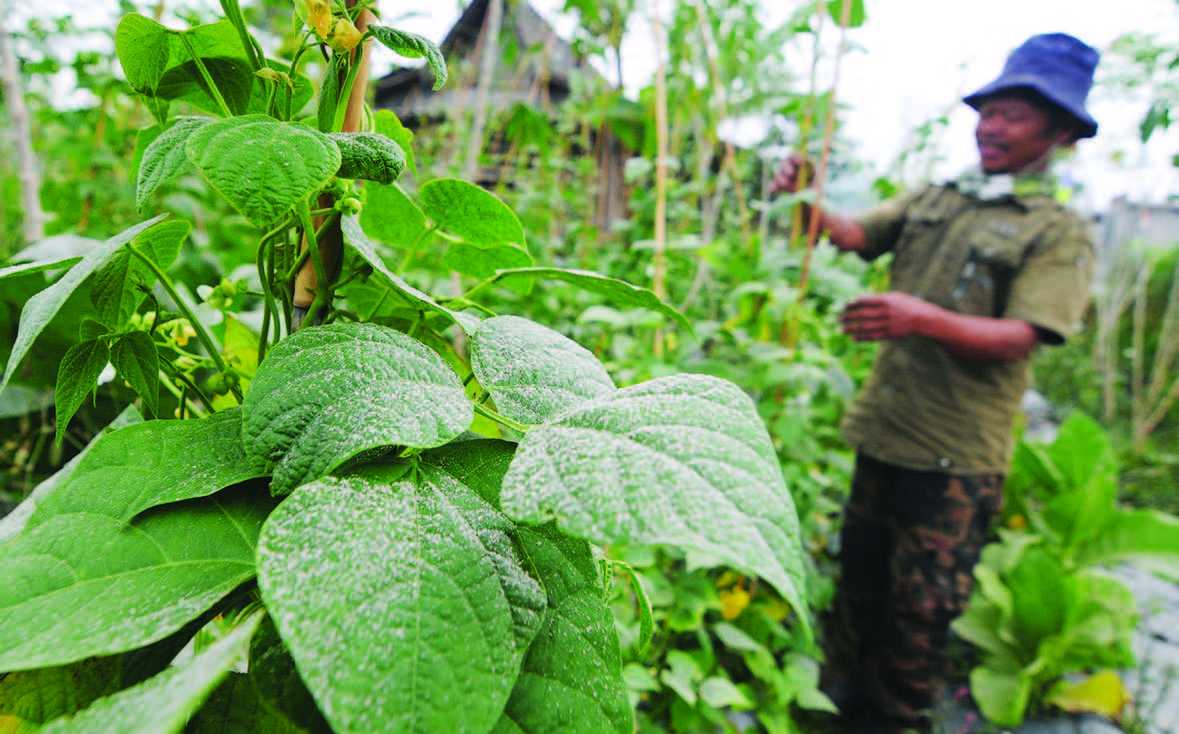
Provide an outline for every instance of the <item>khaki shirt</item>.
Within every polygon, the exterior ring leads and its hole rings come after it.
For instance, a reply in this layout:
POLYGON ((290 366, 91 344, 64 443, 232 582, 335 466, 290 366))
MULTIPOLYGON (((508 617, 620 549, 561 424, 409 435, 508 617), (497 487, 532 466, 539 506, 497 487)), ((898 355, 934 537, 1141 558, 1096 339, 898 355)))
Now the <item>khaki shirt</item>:
MULTIPOLYGON (((863 256, 870 259, 892 250, 892 288, 963 314, 1024 320, 1036 327, 1042 341, 1058 345, 1075 332, 1087 304, 1093 266, 1093 247, 1086 223, 1047 195, 1004 195, 988 201, 962 193, 952 184, 929 187, 893 200, 861 218, 868 240, 863 256)), ((907 468, 962 475, 1007 472, 1012 448, 1012 424, 1022 396, 1030 381, 1030 360, 985 362, 956 358, 931 338, 910 337, 882 343, 872 374, 844 421, 844 435, 852 446, 874 458, 907 468)))

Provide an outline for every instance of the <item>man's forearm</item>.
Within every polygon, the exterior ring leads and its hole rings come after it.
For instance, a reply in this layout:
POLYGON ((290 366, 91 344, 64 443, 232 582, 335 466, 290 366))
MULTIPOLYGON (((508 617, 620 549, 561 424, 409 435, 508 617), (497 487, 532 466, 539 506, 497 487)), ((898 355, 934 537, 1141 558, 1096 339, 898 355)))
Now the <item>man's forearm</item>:
POLYGON ((858 252, 864 250, 866 243, 866 235, 862 226, 854 219, 828 211, 822 208, 807 205, 803 210, 805 222, 809 223, 809 219, 813 212, 817 210, 819 215, 819 230, 827 232, 832 243, 839 249, 845 251, 858 252))
POLYGON ((1029 356, 1037 341, 1036 329, 1027 322, 1015 319, 1002 319, 964 315, 932 305, 917 321, 917 332, 940 343, 951 354, 964 359, 980 361, 1014 361, 1023 359, 1029 356))

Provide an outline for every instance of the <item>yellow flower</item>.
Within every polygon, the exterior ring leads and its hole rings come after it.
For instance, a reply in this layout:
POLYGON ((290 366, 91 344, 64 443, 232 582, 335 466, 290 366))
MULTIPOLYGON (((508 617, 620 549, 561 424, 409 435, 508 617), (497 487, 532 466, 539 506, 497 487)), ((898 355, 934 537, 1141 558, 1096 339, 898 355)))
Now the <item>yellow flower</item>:
POLYGON ((296 11, 300 18, 322 39, 326 40, 331 30, 332 13, 329 0, 295 0, 296 11))
POLYGON ((332 48, 339 53, 348 53, 359 44, 363 35, 348 18, 338 18, 334 24, 329 41, 332 48))
POLYGON ((743 588, 739 586, 719 592, 719 596, 722 615, 725 620, 730 621, 737 618, 744 610, 749 605, 751 598, 750 594, 743 588))

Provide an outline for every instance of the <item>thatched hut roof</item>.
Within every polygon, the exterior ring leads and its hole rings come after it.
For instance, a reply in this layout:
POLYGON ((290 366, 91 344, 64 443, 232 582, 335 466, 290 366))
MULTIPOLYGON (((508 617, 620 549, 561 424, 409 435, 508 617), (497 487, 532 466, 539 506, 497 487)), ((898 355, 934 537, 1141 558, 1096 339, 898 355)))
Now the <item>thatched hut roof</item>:
MULTIPOLYGON (((569 95, 569 77, 575 70, 583 68, 572 48, 526 0, 505 0, 501 47, 510 42, 509 34, 513 35, 521 60, 514 65, 499 64, 489 98, 492 108, 503 109, 517 102, 531 101, 539 84, 543 87, 541 97, 558 103, 569 95), (528 52, 539 48, 538 54, 528 52)), ((426 68, 404 68, 395 70, 376 82, 375 101, 378 108, 392 108, 407 122, 420 118, 438 116, 463 108, 472 102, 473 74, 466 81, 456 74, 444 90, 431 92, 432 76, 426 68)), ((480 39, 490 0, 472 0, 440 45, 447 59, 452 62, 465 59, 475 62, 480 39)))

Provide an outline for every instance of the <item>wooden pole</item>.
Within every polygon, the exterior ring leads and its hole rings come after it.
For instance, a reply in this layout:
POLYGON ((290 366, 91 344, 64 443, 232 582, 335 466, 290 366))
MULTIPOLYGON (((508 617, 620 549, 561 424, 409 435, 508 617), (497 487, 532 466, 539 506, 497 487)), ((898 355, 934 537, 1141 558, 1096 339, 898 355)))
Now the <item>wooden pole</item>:
POLYGON ((43 238, 45 217, 39 198, 41 181, 38 162, 31 143, 31 128, 15 53, 6 25, 11 10, 9 2, 2 2, 0 6, 0 72, 4 89, 5 105, 8 109, 16 144, 23 213, 23 235, 26 242, 33 242, 43 238))
MULTIPOLYGON (((657 156, 656 165, 656 202, 654 228, 653 291, 660 299, 666 298, 666 236, 668 123, 666 68, 666 41, 661 17, 662 3, 657 0, 653 3, 650 18, 657 56, 657 66, 655 79, 657 156)), ((663 335, 661 330, 657 330, 654 343, 655 357, 663 357, 663 335)))
MULTIPOLYGON (((363 109, 367 92, 371 38, 352 51, 352 62, 360 65, 349 97, 341 132, 354 132, 359 130, 363 117, 363 109)), ((294 288, 293 304, 300 309, 306 309, 314 300, 318 282, 312 261, 309 257, 297 276, 294 288)), ((323 262, 328 273, 334 273, 341 261, 342 247, 342 236, 338 222, 328 228, 318 243, 323 262)), ((363 34, 374 16, 366 9, 357 17, 355 26, 363 34)), ((331 196, 323 195, 318 204, 324 208, 332 206, 331 196)), ((318 217, 313 220, 315 227, 321 226, 323 219, 318 217)), ((348 0, 348 7, 354 6, 357 0, 348 0)), ((307 240, 305 235, 302 247, 307 248, 307 240)))

